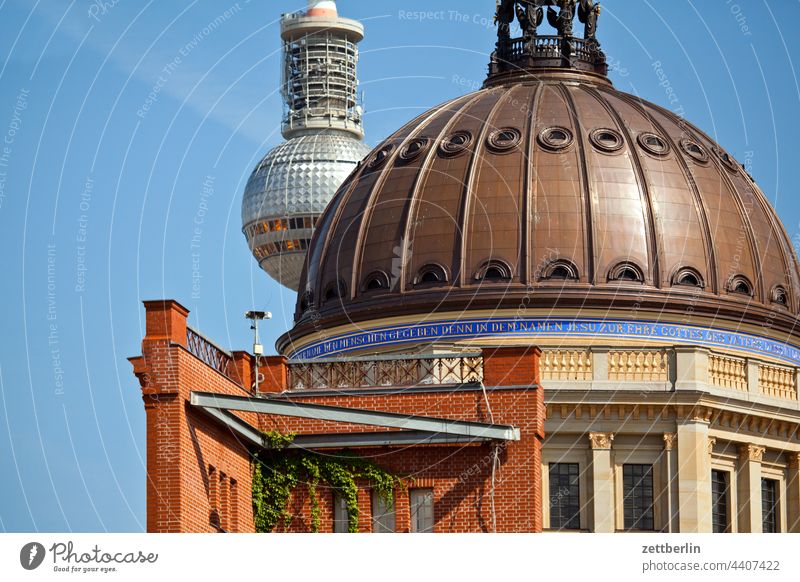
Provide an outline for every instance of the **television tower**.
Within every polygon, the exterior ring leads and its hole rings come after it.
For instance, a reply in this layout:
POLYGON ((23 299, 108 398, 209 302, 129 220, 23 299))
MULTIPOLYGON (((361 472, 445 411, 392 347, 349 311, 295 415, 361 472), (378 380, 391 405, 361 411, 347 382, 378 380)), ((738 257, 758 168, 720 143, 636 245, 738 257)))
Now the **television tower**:
POLYGON ((306 11, 282 15, 281 24, 283 51, 282 93, 284 104, 282 135, 287 140, 269 152, 255 168, 246 186, 242 206, 243 230, 251 250, 262 269, 286 287, 297 290, 306 252, 318 219, 339 187, 356 166, 371 150, 364 142, 363 111, 359 97, 357 72, 358 44, 364 37, 364 27, 359 21, 339 17, 335 1, 310 0, 306 11))

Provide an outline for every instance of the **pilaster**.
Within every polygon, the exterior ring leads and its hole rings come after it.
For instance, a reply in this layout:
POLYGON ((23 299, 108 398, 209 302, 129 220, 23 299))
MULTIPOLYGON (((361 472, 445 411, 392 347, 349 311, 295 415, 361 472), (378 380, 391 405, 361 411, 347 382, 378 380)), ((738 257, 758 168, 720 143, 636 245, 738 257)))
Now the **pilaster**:
POLYGON ((665 483, 666 497, 663 510, 663 514, 666 520, 666 528, 668 533, 678 531, 679 525, 678 519, 677 498, 678 500, 677 458, 675 450, 677 446, 677 433, 663 433, 664 448, 663 463, 663 473, 665 477, 665 483))
POLYGON ((765 448, 758 445, 746 444, 739 447, 739 467, 737 483, 737 488, 739 503, 739 533, 762 533, 761 482, 761 465, 765 448))
POLYGON ((589 437, 591 448, 591 475, 593 487, 592 504, 592 532, 597 533, 613 533, 615 529, 615 511, 613 470, 611 460, 611 448, 614 435, 610 433, 590 433, 589 437))
POLYGON ((679 423, 677 430, 678 474, 679 529, 681 533, 710 533, 712 529, 711 500, 711 459, 709 443, 709 423, 705 418, 691 417, 689 419, 679 423))
POLYGON ((789 533, 800 533, 800 453, 797 452, 787 453, 788 461, 787 486, 787 529, 789 533))

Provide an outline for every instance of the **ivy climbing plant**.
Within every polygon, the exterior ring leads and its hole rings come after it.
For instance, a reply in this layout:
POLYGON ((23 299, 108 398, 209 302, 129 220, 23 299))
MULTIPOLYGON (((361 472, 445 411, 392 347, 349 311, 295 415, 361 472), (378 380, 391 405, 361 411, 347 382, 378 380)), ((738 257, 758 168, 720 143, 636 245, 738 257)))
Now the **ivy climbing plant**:
POLYGON ((255 527, 258 533, 272 532, 277 526, 287 527, 292 518, 289 504, 293 491, 302 484, 306 486, 310 501, 311 531, 318 532, 320 524, 319 484, 323 483, 337 492, 344 499, 348 513, 348 532, 358 532, 359 515, 357 479, 365 480, 389 506, 393 503, 395 489, 402 486, 401 479, 369 461, 348 452, 339 453, 336 457, 320 455, 310 451, 287 448, 293 441, 294 435, 285 435, 275 432, 264 433, 268 450, 253 458, 252 491, 255 527))

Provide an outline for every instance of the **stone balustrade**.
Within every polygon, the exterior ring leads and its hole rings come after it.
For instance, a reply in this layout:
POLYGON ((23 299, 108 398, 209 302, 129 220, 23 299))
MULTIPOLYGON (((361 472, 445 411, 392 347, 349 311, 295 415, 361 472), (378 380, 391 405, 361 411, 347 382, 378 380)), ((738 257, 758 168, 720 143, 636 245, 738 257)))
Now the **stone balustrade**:
POLYGON ((715 386, 737 390, 748 391, 747 360, 739 358, 730 357, 712 353, 708 358, 708 370, 709 382, 715 386))
POLYGON ((791 400, 798 400, 797 379, 797 374, 795 369, 786 367, 764 364, 758 364, 758 382, 760 390, 762 394, 770 397, 791 400))
POLYGON ((624 389, 626 384, 631 385, 650 383, 665 384, 673 388, 677 385, 690 389, 702 389, 703 385, 753 396, 798 402, 798 377, 800 369, 710 351, 704 348, 632 348, 628 349, 597 347, 585 348, 563 347, 559 348, 543 348, 541 359, 541 377, 545 387, 554 382, 565 384, 559 388, 568 388, 571 382, 578 383, 575 387, 591 383, 598 388, 609 388, 613 386, 624 389))
POLYGON ((587 381, 593 378, 591 351, 587 350, 559 349, 548 350, 543 351, 540 362, 542 378, 545 379, 566 381, 570 380, 579 381, 587 381))
POLYGON ((668 355, 666 350, 614 350, 608 353, 608 379, 613 381, 634 382, 668 382, 668 355))

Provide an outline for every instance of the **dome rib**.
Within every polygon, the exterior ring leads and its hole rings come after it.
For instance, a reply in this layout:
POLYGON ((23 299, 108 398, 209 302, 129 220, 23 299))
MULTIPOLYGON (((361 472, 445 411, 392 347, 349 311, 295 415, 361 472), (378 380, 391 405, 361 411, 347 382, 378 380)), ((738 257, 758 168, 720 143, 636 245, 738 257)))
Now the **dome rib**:
MULTIPOLYGON (((695 204, 695 208, 703 228, 703 239, 705 247, 706 265, 710 285, 714 293, 720 293, 717 259, 710 228, 707 210, 688 162, 682 155, 676 155, 675 159, 689 185, 695 204)), ((648 113, 646 108, 642 106, 641 101, 626 94, 617 95, 635 108, 653 124, 667 141, 674 152, 679 152, 680 148, 664 125, 652 115, 648 113)), ((683 131, 697 140, 697 137, 690 134, 688 128, 684 126, 683 131)))
MULTIPOLYGON (((789 238, 782 226, 777 219, 774 212, 772 212, 768 202, 762 193, 757 190, 754 185, 748 177, 741 176, 740 180, 745 186, 759 207, 765 218, 766 223, 771 227, 770 236, 766 244, 774 244, 778 246, 782 258, 784 275, 788 293, 790 298, 790 305, 794 308, 794 302, 793 291, 788 291, 788 287, 795 288, 797 284, 797 280, 792 277, 791 265, 795 264, 793 255, 787 251, 786 242, 789 238)), ((764 291, 766 302, 770 299, 769 295, 772 291, 765 286, 764 291)))
MULTIPOLYGON (((410 250, 415 240, 415 233, 411 233, 411 226, 414 222, 411 217, 415 217, 421 201, 420 190, 426 181, 428 173, 437 154, 438 146, 447 136, 463 114, 465 110, 469 110, 481 98, 480 94, 475 94, 472 98, 460 103, 458 109, 448 107, 452 101, 441 107, 453 113, 444 125, 435 138, 431 138, 432 142, 425 155, 423 162, 420 166, 420 170, 416 176, 411 191, 410 202, 406 207, 403 220, 404 226, 404 240, 410 243, 401 246, 401 265, 407 266, 411 264, 410 250)), ((409 273, 407 268, 402 268, 401 272, 400 287, 401 293, 405 293, 409 285, 409 275, 412 280, 416 273, 409 273)))
POLYGON ((779 246, 783 258, 787 289, 790 300, 789 304, 794 312, 797 308, 797 294, 793 291, 800 286, 800 279, 797 274, 799 268, 795 253, 791 248, 787 246, 787 241, 791 240, 786 231, 771 208, 764 195, 751 183, 748 181, 747 185, 754 197, 758 202, 772 227, 776 242, 779 246))
POLYGON ((601 105, 611 116, 615 121, 619 130, 629 145, 630 156, 636 177, 642 202, 643 216, 647 231, 646 236, 648 243, 647 249, 649 262, 647 269, 651 285, 657 288, 661 288, 661 264, 663 259, 657 237, 655 219, 653 215, 653 201, 646 173, 643 167, 639 152, 635 148, 636 141, 630 130, 618 111, 612 106, 604 94, 591 87, 585 87, 586 91, 595 97, 601 105))
POLYGON ((586 151, 588 146, 585 131, 575 101, 568 88, 562 85, 561 89, 568 107, 577 135, 582 147, 578 148, 581 171, 579 178, 580 182, 580 188, 583 193, 584 203, 584 209, 583 217, 586 240, 585 248, 586 274, 587 281, 593 285, 597 283, 597 259, 595 245, 595 232, 596 228, 593 204, 595 193, 589 178, 589 169, 586 151))
MULTIPOLYGON (((358 289, 366 273, 364 269, 364 254, 368 233, 371 227, 376 206, 375 202, 383 192, 390 172, 381 171, 379 177, 368 196, 368 200, 363 217, 360 222, 356 248, 354 256, 352 287, 355 293, 358 289)), ((426 128, 451 104, 461 105, 463 101, 469 100, 471 96, 467 95, 433 109, 420 117, 415 125, 410 124, 404 128, 405 132, 396 133, 386 144, 392 144, 394 147, 388 158, 384 163, 384 167, 394 166, 401 152, 411 141, 423 135, 426 128)), ((397 247, 402 248, 406 244, 402 239, 397 247)))
POLYGON ((536 125, 535 120, 538 114, 543 86, 541 82, 535 85, 529 108, 529 113, 527 121, 527 143, 525 147, 525 162, 523 174, 523 206, 521 220, 520 276, 522 282, 529 285, 533 283, 532 260, 532 215, 531 208, 536 189, 538 185, 538 178, 534 180, 536 172, 533 162, 534 158, 535 131, 536 125))
MULTIPOLYGON (((747 237, 750 256, 753 263, 753 268, 757 291, 756 295, 759 302, 768 304, 767 291, 763 282, 763 265, 757 244, 753 235, 753 226, 742 203, 739 190, 730 178, 720 159, 711 150, 709 154, 710 163, 719 175, 727 190, 733 197, 747 237)), ((707 133, 683 120, 678 117, 678 124, 683 131, 695 138, 710 150, 720 147, 707 133)), ((665 108, 632 95, 619 93, 619 97, 627 101, 636 103, 639 109, 652 109, 668 119, 676 117, 674 113, 665 108)), ((720 294, 725 293, 725 287, 729 276, 737 273, 724 273, 718 260, 716 265, 717 285, 713 292, 720 294)), ((774 210, 766 211, 770 221, 775 219, 774 210)), ((775 231, 773 226, 772 232, 780 239, 780 234, 786 235, 785 231, 775 231)), ((693 180, 688 181, 694 185, 693 180)), ((711 229, 709 221, 709 234, 711 229)), ((800 279, 796 279, 799 285, 800 279)))
POLYGON ((720 160, 714 155, 712 155, 713 162, 717 168, 722 179, 731 193, 741 216, 745 229, 754 266, 754 282, 756 289, 754 294, 760 303, 768 303, 764 287, 764 283, 762 267, 762 256, 760 252, 758 243, 755 238, 753 226, 742 199, 740 193, 733 182, 728 175, 720 160))
MULTIPOLYGON (((467 168, 466 178, 463 191, 458 223, 460 228, 458 234, 459 239, 460 259, 458 278, 458 286, 464 287, 467 280, 467 274, 470 270, 466 264, 468 253, 468 239, 471 203, 474 197, 474 190, 478 174, 475 170, 476 161, 482 159, 482 152, 486 149, 484 144, 490 129, 495 129, 494 123, 495 117, 507 97, 515 87, 503 87, 503 92, 494 103, 474 142, 474 148, 471 153, 471 158, 467 168)), ((494 89, 495 93, 499 93, 498 89, 494 89)), ((457 279, 454 273, 454 281, 457 279)))
MULTIPOLYGON (((338 218, 351 194, 356 188, 363 173, 364 165, 362 160, 353 172, 352 179, 347 179, 330 203, 327 210, 322 216, 313 237, 304 267, 304 273, 306 288, 299 288, 298 305, 302 301, 305 295, 315 289, 319 289, 322 284, 321 280, 326 262, 328 249, 331 239, 327 236, 328 232, 338 224, 338 218)), ((353 291, 349 288, 348 295, 353 291)))
MULTIPOLYGON (((779 241, 784 253, 787 257, 785 261, 790 274, 787 283, 791 284, 793 289, 800 289, 800 264, 790 242, 791 238, 765 196, 760 190, 755 183, 748 181, 747 186, 754 194, 773 226, 773 231, 779 241)), ((657 104, 651 103, 632 95, 623 95, 628 99, 637 101, 641 107, 647 107, 655 110, 667 118, 674 116, 669 110, 657 104)), ((699 141, 704 141, 708 144, 715 146, 717 142, 701 129, 682 120, 682 127, 689 128, 695 135, 700 137, 699 141)), ((797 311, 798 305, 793 302, 792 307, 793 312, 797 311)), ((789 290, 790 296, 793 292, 796 298, 799 293, 789 290)))
MULTIPOLYGON (((361 184, 360 180, 364 177, 368 162, 376 152, 390 143, 390 138, 381 143, 373 152, 360 162, 349 179, 343 184, 337 195, 332 201, 323 217, 312 241, 312 252, 309 252, 307 261, 316 260, 315 269, 312 285, 306 285, 312 289, 320 289, 324 283, 323 279, 326 273, 324 267, 327 263, 328 255, 332 240, 326 233, 331 229, 336 229, 340 223, 341 215, 347 207, 353 194, 361 184), (322 246, 318 257, 311 257, 318 244, 322 246), (320 241, 315 244, 316 239, 320 241)), ((397 133, 401 132, 411 127, 421 118, 426 115, 422 114, 404 125, 397 133)), ((356 295, 356 290, 351 284, 348 290, 348 297, 352 300, 356 295)), ((298 309, 302 296, 302 292, 298 299, 298 309)))

